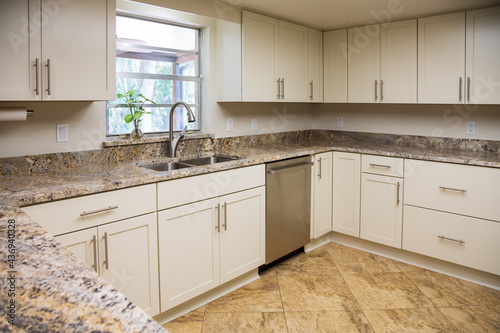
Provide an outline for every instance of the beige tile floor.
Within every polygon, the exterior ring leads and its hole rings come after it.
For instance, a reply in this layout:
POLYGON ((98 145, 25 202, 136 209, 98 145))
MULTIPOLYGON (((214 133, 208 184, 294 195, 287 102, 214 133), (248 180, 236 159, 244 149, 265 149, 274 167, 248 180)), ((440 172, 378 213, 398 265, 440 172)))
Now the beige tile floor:
POLYGON ((163 326, 172 333, 243 332, 416 332, 500 332, 500 292, 492 289, 334 243, 329 243, 306 254, 302 253, 262 273, 261 278, 163 326))

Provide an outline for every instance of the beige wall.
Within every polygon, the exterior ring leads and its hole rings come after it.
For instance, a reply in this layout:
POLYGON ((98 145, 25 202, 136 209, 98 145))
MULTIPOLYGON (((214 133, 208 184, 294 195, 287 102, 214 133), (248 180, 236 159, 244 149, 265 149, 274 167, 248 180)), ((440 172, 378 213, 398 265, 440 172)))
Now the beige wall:
POLYGON ((411 105, 349 104, 323 104, 314 106, 314 129, 338 129, 336 125, 337 117, 343 117, 343 130, 349 131, 372 132, 395 134, 401 134, 476 139, 500 140, 500 106, 488 105, 479 106, 437 105, 411 105), (476 135, 466 135, 466 121, 474 121, 476 125, 476 135))

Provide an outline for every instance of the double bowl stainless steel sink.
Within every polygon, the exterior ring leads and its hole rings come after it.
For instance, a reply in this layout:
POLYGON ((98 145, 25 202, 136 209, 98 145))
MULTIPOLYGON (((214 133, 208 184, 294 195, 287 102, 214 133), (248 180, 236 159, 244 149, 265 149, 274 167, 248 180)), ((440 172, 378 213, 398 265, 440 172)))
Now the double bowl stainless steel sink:
POLYGON ((240 157, 231 157, 213 156, 208 157, 204 157, 193 159, 183 160, 176 162, 161 163, 157 164, 142 166, 145 168, 156 171, 171 171, 186 168, 198 166, 202 166, 211 165, 218 163, 227 162, 237 160, 242 158, 240 157))

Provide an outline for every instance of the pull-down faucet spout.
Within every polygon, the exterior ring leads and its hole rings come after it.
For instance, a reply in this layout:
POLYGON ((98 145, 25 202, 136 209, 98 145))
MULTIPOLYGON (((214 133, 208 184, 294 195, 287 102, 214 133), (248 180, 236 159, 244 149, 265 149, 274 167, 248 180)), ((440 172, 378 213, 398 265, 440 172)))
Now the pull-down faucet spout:
POLYGON ((176 157, 176 151, 179 143, 186 133, 187 129, 187 124, 184 128, 180 133, 178 137, 174 139, 173 136, 173 115, 175 110, 177 106, 181 105, 187 109, 188 113, 188 122, 190 123, 195 121, 195 117, 189 105, 183 101, 179 101, 172 105, 169 115, 169 149, 167 153, 169 157, 176 157))

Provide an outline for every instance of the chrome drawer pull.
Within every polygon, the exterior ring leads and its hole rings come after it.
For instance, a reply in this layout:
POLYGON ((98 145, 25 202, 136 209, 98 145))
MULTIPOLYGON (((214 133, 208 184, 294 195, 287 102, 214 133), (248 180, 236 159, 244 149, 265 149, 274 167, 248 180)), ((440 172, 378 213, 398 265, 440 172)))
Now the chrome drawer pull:
POLYGON ((116 206, 110 206, 105 208, 94 210, 95 211, 83 212, 79 215, 81 216, 85 216, 93 214, 107 211, 111 210, 116 209, 118 208, 117 204, 116 206))
POLYGON ((397 182, 397 205, 401 204, 400 203, 400 182, 397 182))
POLYGON ((461 244, 465 244, 465 241, 461 240, 463 239, 458 240, 451 238, 446 237, 443 235, 438 235, 437 237, 443 240, 447 240, 457 242, 461 244))
POLYGON ((35 94, 38 96, 40 94, 39 79, 39 60, 40 59, 36 58, 35 63, 35 83, 35 94))
POLYGON ((460 77, 459 80, 459 101, 462 101, 462 77, 460 77))
POLYGON ((322 158, 320 157, 318 161, 319 162, 318 166, 319 164, 319 172, 317 176, 320 178, 318 179, 322 179, 322 158))
POLYGON ((103 237, 105 242, 105 259, 104 263, 107 270, 109 269, 109 265, 108 248, 108 236, 107 232, 105 232, 103 237))
POLYGON ((391 166, 387 165, 374 164, 370 164, 371 167, 377 167, 391 169, 391 166))
POLYGON ((278 100, 280 99, 281 91, 280 80, 278 77, 277 84, 277 96, 278 100))
POLYGON ((225 201, 222 207, 224 208, 224 222, 223 226, 225 231, 227 231, 227 204, 225 201))
POLYGON ((463 193, 466 193, 467 191, 468 190, 460 189, 452 188, 440 186, 439 188, 443 190, 455 191, 463 193))
POLYGON ((216 227, 215 225, 215 229, 219 232, 217 233, 220 233, 220 203, 218 203, 216 207, 215 205, 215 210, 216 208, 218 213, 217 218, 218 221, 216 227))

